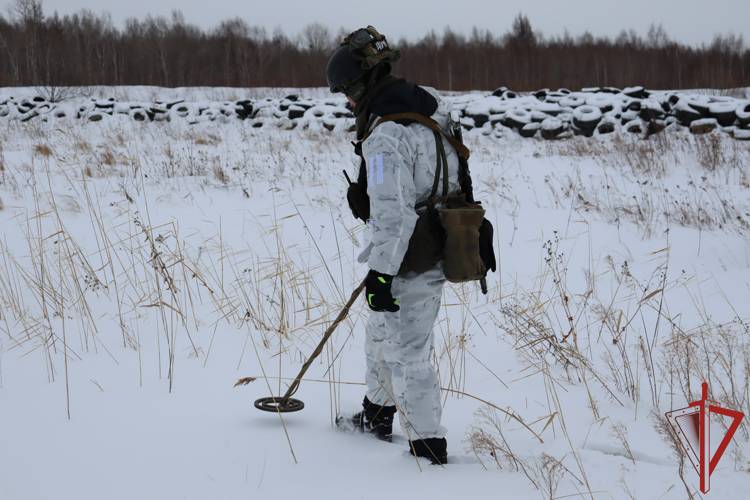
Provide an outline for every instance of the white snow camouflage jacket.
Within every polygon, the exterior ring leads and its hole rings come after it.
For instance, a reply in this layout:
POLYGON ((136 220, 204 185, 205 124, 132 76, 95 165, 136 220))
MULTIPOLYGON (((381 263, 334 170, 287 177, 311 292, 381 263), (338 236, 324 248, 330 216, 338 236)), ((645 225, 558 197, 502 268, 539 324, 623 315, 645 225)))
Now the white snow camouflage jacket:
MULTIPOLYGON (((367 262, 371 270, 390 275, 396 275, 406 252, 418 217, 415 205, 429 198, 434 180, 437 163, 435 138, 432 130, 419 123, 404 125, 393 122, 385 122, 375 128, 361 146, 367 167, 367 193, 370 199, 370 218, 368 222, 370 242, 358 258, 359 263, 367 262)), ((458 174, 458 156, 452 146, 441 136, 448 163, 449 175, 449 192, 459 191, 458 174)), ((438 101, 437 109, 431 117, 445 129, 448 125, 450 114, 449 104, 441 99, 435 89, 428 87, 421 87, 438 101)), ((442 177, 437 193, 442 191, 442 177)))

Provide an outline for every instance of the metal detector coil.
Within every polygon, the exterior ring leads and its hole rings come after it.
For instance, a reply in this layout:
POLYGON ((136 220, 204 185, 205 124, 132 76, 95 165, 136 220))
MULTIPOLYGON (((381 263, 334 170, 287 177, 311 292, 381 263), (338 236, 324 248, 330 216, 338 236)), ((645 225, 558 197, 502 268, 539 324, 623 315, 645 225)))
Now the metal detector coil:
POLYGON ((309 367, 322 351, 326 343, 340 322, 343 321, 354 302, 365 287, 365 281, 363 281, 352 293, 351 297, 325 332, 319 344, 302 367, 299 373, 283 396, 275 397, 274 396, 261 398, 255 401, 254 406, 259 410, 268 412, 281 413, 297 412, 304 408, 304 403, 300 400, 291 397, 296 393, 302 379, 309 367))
POLYGON ((286 413, 299 411, 304 408, 304 403, 300 400, 293 398, 273 397, 266 397, 255 400, 254 405, 257 409, 264 411, 277 413, 286 413))

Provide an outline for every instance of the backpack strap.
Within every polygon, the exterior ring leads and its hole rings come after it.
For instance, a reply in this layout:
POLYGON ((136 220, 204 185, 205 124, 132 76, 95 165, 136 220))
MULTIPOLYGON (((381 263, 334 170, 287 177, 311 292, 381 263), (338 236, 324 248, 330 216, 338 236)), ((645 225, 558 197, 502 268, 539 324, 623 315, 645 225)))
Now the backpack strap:
POLYGON ((444 131, 436 121, 431 118, 416 112, 404 112, 385 115, 379 118, 362 139, 364 141, 372 132, 377 126, 385 122, 392 121, 398 121, 407 120, 417 122, 444 136, 453 147, 460 158, 468 160, 470 155, 469 149, 462 143, 444 131))
POLYGON ((459 158, 459 164, 466 165, 470 154, 469 149, 458 139, 445 132, 435 120, 419 113, 411 112, 404 112, 385 115, 377 119, 357 144, 361 149, 361 144, 366 140, 376 127, 385 122, 414 121, 426 126, 432 130, 435 138, 436 148, 436 162, 435 175, 430 195, 427 200, 416 204, 415 208, 418 209, 428 205, 434 206, 442 172, 442 193, 441 200, 444 201, 448 198, 449 184, 448 162, 443 143, 441 138, 445 137, 454 148, 459 158))
MULTIPOLYGON (((442 166, 442 174, 443 178, 442 189, 442 200, 443 202, 448 198, 449 184, 449 179, 448 164, 444 146, 442 142, 440 134, 437 132, 433 132, 435 137, 437 162, 436 169, 437 171, 442 166)), ((432 195, 434 198, 435 192, 435 188, 434 187, 432 195)))
POLYGON ((442 201, 447 198, 449 186, 448 179, 448 165, 443 145, 439 133, 433 131, 436 145, 436 165, 433 183, 429 197, 424 201, 420 202, 415 205, 415 210, 427 206, 434 206, 436 200, 435 199, 440 182, 442 170, 442 201))

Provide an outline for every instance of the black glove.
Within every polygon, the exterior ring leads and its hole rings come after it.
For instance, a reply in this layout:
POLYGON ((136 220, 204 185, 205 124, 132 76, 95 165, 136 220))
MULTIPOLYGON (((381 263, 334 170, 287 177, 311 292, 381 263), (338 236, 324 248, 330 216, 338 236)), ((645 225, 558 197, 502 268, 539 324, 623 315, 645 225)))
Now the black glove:
POLYGON ((380 312, 386 311, 391 312, 400 311, 398 299, 394 299, 391 292, 391 287, 393 276, 380 273, 374 270, 370 270, 366 278, 366 298, 368 305, 373 311, 380 312))

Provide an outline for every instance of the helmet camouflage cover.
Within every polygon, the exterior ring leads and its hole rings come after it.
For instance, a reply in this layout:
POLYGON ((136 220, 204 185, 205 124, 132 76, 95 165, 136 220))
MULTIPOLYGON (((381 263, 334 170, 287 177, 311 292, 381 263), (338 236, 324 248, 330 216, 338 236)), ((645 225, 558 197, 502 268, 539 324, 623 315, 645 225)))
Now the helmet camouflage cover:
POLYGON ((361 62, 363 69, 371 69, 383 62, 393 63, 399 58, 400 54, 399 50, 390 48, 385 36, 381 34, 371 25, 366 28, 359 29, 346 36, 343 40, 341 45, 348 45, 353 53, 361 62))
POLYGON ((400 53, 398 49, 394 49, 389 46, 385 36, 381 34, 372 26, 356 30, 345 37, 340 45, 329 59, 326 70, 328 84, 331 92, 343 92, 349 95, 360 94, 363 90, 364 82, 361 81, 372 69, 382 64, 389 64, 398 60, 400 53))

